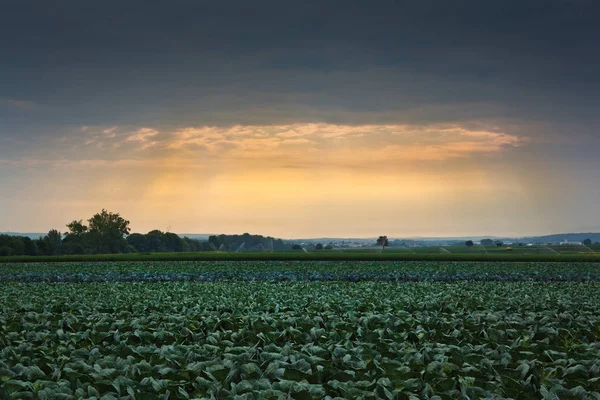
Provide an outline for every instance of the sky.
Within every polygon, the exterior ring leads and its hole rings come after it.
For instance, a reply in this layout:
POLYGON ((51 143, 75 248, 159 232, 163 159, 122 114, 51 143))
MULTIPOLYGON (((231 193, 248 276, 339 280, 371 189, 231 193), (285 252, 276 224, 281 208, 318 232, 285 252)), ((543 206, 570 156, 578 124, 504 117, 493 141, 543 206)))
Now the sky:
POLYGON ((0 231, 43 232, 53 229, 65 230, 69 221, 87 219, 104 208, 130 220, 134 233, 157 229, 179 233, 252 233, 283 237, 397 237, 490 235, 505 236, 600 231, 600 53, 598 49, 600 4, 593 0, 415 1, 147 1, 0 0, 0 231))

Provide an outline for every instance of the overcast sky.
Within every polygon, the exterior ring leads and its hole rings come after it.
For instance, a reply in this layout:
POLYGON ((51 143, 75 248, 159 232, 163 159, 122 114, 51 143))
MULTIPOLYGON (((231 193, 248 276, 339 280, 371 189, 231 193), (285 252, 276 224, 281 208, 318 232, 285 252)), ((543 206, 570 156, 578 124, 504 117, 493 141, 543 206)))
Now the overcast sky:
POLYGON ((521 235, 600 230, 600 27, 600 5, 594 0, 444 1, 440 0, 386 1, 81 1, 1 0, 0 11, 0 231, 43 232, 55 228, 61 230, 73 219, 86 219, 103 208, 123 214, 137 233, 158 229, 181 233, 258 233, 287 238, 317 236, 404 236, 521 235))

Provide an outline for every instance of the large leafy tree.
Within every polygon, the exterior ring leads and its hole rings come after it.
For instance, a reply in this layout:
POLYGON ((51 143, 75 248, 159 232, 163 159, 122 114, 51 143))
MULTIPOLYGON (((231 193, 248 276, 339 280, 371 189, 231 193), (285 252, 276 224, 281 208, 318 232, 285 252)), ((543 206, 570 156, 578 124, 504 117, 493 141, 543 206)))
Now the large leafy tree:
POLYGON ((116 252, 122 251, 126 245, 125 237, 131 232, 129 226, 130 222, 121 217, 119 213, 115 213, 109 212, 103 209, 101 212, 96 214, 88 220, 89 225, 88 229, 90 237, 96 249, 97 253, 116 252))
POLYGON ((84 225, 82 220, 76 221, 78 220, 75 220, 68 224, 67 225, 68 229, 69 227, 69 232, 65 233, 65 235, 71 235, 75 236, 80 237, 85 234, 88 230, 88 226, 84 225))
POLYGON ((65 249, 67 253, 74 254, 82 254, 88 251, 91 246, 89 242, 89 238, 88 227, 84 224, 82 220, 75 220, 70 223, 66 225, 69 231, 65 233, 65 237, 63 241, 65 245, 65 249))

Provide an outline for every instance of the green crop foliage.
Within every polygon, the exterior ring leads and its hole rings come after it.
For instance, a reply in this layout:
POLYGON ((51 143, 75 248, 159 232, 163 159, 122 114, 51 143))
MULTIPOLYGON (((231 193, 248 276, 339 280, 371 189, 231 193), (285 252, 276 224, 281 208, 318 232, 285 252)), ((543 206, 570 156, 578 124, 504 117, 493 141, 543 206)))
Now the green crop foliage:
MULTIPOLYGON (((127 399, 250 398, 271 399, 374 398, 405 399, 511 398, 516 399, 600 399, 600 282, 543 282, 527 281, 509 282, 467 281, 451 282, 310 282, 306 281, 262 282, 228 280, 214 283, 182 282, 27 283, 16 281, 0 283, 0 398, 78 399, 82 398, 127 399)), ((153 273, 232 269, 232 264, 133 264, 100 266, 114 272, 146 269, 153 273)), ((316 270, 320 268, 333 273, 353 269, 351 264, 338 263, 311 264, 257 263, 237 265, 238 270, 257 272, 316 270)), ((432 273, 436 268, 452 272, 480 270, 491 267, 476 264, 366 264, 353 267, 364 272, 383 272, 404 267, 432 273)), ((83 273, 99 266, 98 264, 47 264, 55 272, 83 273)), ((573 268, 585 275, 593 264, 549 265, 550 272, 558 275, 573 268)), ((2 274, 29 273, 28 268, 42 269, 43 264, 10 266, 2 274)), ((513 264, 513 270, 542 272, 542 264, 513 264)), ((494 264, 506 272, 512 266, 494 264)))
POLYGON ((551 250, 545 249, 545 253, 527 253, 521 250, 512 253, 491 249, 488 254, 480 252, 469 252, 462 249, 453 249, 453 254, 441 253, 438 247, 425 247, 416 249, 415 253, 410 253, 405 249, 401 251, 394 249, 379 253, 372 250, 362 251, 358 250, 330 251, 321 251, 304 253, 300 251, 290 252, 242 252, 238 253, 228 252, 165 253, 96 254, 55 256, 8 256, 0 257, 0 263, 22 262, 26 263, 41 262, 102 262, 125 261, 229 261, 309 261, 420 261, 493 261, 500 262, 504 261, 583 262, 600 262, 600 253, 583 253, 547 254, 551 250))
POLYGON ((581 282, 600 281, 600 263, 578 262, 501 262, 411 261, 333 261, 293 260, 291 261, 220 261, 160 262, 87 262, 65 263, 17 263, 0 265, 0 282, 115 282, 190 281, 211 282, 227 280, 232 281, 346 281, 350 282, 367 281, 393 282, 428 281, 448 282, 469 280, 478 281, 570 281, 581 282))

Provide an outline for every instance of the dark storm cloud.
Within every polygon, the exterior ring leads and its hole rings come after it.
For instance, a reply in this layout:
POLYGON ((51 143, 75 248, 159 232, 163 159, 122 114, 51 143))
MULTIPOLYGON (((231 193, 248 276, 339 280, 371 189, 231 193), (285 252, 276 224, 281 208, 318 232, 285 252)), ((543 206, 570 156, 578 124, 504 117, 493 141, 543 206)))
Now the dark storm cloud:
POLYGON ((100 2, 52 1, 3 1, 0 11, 0 95, 13 104, 0 104, 0 118, 21 131, 34 112, 39 125, 123 123, 175 124, 179 120, 214 123, 246 122, 255 123, 313 119, 358 123, 362 120, 515 118, 584 123, 593 131, 597 126, 596 111, 600 98, 598 72, 600 57, 596 47, 600 32, 597 23, 600 7, 594 1, 385 1, 253 2, 241 1, 100 2), (31 102, 38 106, 33 110, 15 110, 14 102, 31 102))
POLYGON ((9 210, 0 230, 48 230, 106 207, 148 223, 148 230, 177 223, 180 230, 252 231, 301 236, 336 234, 326 229, 314 231, 324 220, 341 232, 388 233, 390 223, 408 229, 402 235, 495 233, 576 231, 581 226, 598 226, 598 216, 591 211, 600 198, 597 149, 600 144, 600 55, 598 51, 600 4, 594 0, 246 1, 170 1, 0 0, 0 193, 0 209, 9 210), (373 202, 386 198, 381 221, 373 220, 373 202), (258 224, 246 216, 268 214, 273 225, 258 224), (348 214, 358 217, 349 225, 348 214))

